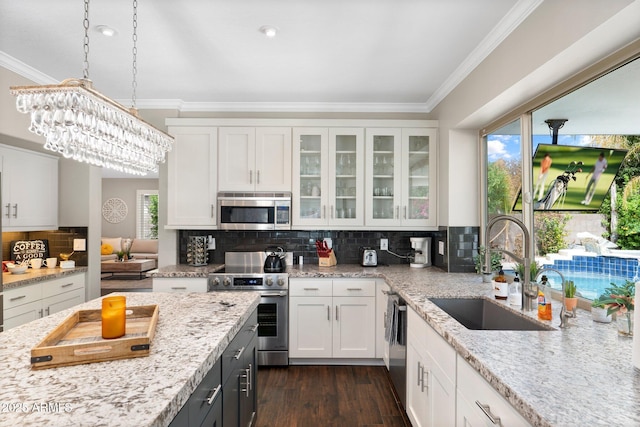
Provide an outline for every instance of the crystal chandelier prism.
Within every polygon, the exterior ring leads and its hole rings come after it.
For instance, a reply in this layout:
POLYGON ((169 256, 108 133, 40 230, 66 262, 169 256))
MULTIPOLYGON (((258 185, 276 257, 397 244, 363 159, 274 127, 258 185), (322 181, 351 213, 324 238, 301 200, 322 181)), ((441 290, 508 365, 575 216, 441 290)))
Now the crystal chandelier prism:
MULTIPOLYGON (((16 96, 16 109, 21 113, 30 114, 30 131, 45 138, 44 149, 60 153, 63 157, 131 174, 140 175, 158 171, 158 164, 165 161, 166 153, 172 149, 173 137, 156 128, 138 117, 135 107, 129 109, 92 88, 92 83, 88 78, 88 0, 85 0, 85 68, 84 79, 68 79, 56 85, 24 86, 10 88, 10 93, 16 96)), ((137 25, 136 4, 134 0, 134 102, 135 96, 136 49, 135 45, 136 37, 135 29, 137 25)))

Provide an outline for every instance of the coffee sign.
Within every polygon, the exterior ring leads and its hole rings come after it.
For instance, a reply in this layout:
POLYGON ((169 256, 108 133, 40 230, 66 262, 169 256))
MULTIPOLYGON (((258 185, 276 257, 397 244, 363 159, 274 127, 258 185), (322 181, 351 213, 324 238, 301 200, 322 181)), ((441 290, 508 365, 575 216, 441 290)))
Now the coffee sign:
POLYGON ((45 259, 49 257, 49 247, 47 239, 39 239, 37 240, 15 241, 11 241, 10 248, 11 260, 17 262, 27 261, 34 258, 38 258, 45 259))

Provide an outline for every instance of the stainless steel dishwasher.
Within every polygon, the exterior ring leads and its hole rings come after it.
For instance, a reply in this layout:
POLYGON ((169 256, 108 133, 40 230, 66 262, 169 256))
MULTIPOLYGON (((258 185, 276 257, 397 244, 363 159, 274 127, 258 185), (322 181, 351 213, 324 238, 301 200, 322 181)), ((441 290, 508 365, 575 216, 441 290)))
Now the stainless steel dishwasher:
POLYGON ((407 309, 405 301, 395 293, 388 294, 387 321, 388 333, 386 334, 389 345, 389 370, 390 376, 397 394, 404 408, 406 408, 406 355, 407 333, 407 309))

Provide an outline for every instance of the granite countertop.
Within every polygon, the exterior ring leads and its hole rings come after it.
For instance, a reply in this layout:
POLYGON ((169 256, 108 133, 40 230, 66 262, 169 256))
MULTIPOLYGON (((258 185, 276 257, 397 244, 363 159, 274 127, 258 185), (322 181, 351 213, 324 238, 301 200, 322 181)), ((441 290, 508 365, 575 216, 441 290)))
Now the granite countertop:
POLYGON ((14 274, 7 272, 2 272, 2 286, 4 291, 29 285, 43 281, 55 279, 70 275, 86 272, 88 268, 86 267, 79 267, 64 269, 58 267, 54 268, 42 268, 34 270, 29 268, 24 274, 14 274))
POLYGON ((149 356, 136 358, 40 370, 30 370, 30 350, 69 315, 79 309, 98 309, 101 303, 99 298, 75 307, 0 333, 0 426, 46 425, 103 426, 167 426, 219 357, 259 302, 259 294, 254 292, 238 292, 189 294, 175 293, 146 293, 121 293, 127 297, 127 305, 159 304, 159 319, 149 356))
POLYGON ((158 278, 207 278, 209 274, 220 270, 224 268, 224 264, 214 264, 202 266, 193 266, 182 264, 178 265, 173 265, 160 268, 147 273, 147 277, 158 278))
MULTIPOLYGON (((618 335, 615 323, 603 324, 592 321, 590 312, 578 309, 576 319, 569 319, 570 328, 559 330, 560 301, 553 301, 553 321, 540 321, 558 329, 554 331, 483 331, 467 329, 429 301, 429 297, 464 297, 475 296, 493 298, 491 285, 483 282, 479 275, 458 273, 450 274, 436 268, 412 269, 407 266, 365 267, 354 265, 339 265, 332 267, 304 266, 288 268, 290 278, 321 277, 381 277, 425 320, 507 400, 534 426, 593 426, 597 425, 636 426, 640 424, 640 370, 634 368, 631 360, 632 340, 618 335)), ((525 313, 516 308, 518 313, 537 319, 537 311, 525 313)))

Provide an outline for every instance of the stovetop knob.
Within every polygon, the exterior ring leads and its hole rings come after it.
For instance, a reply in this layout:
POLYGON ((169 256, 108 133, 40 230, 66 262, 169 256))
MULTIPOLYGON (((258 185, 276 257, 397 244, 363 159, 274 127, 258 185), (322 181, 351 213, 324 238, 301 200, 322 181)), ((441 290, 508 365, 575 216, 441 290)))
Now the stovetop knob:
POLYGON ((268 286, 272 286, 273 285, 273 281, 272 277, 267 277, 265 282, 266 282, 267 287, 268 286))
POLYGON ((221 282, 219 277, 215 277, 213 280, 213 285, 215 286, 219 286, 221 282))
POLYGON ((281 287, 285 285, 285 279, 281 277, 279 278, 278 278, 277 282, 278 286, 282 286, 281 287))
POLYGON ((230 286, 231 284, 231 278, 229 277, 225 277, 223 282, 224 286, 230 286))

